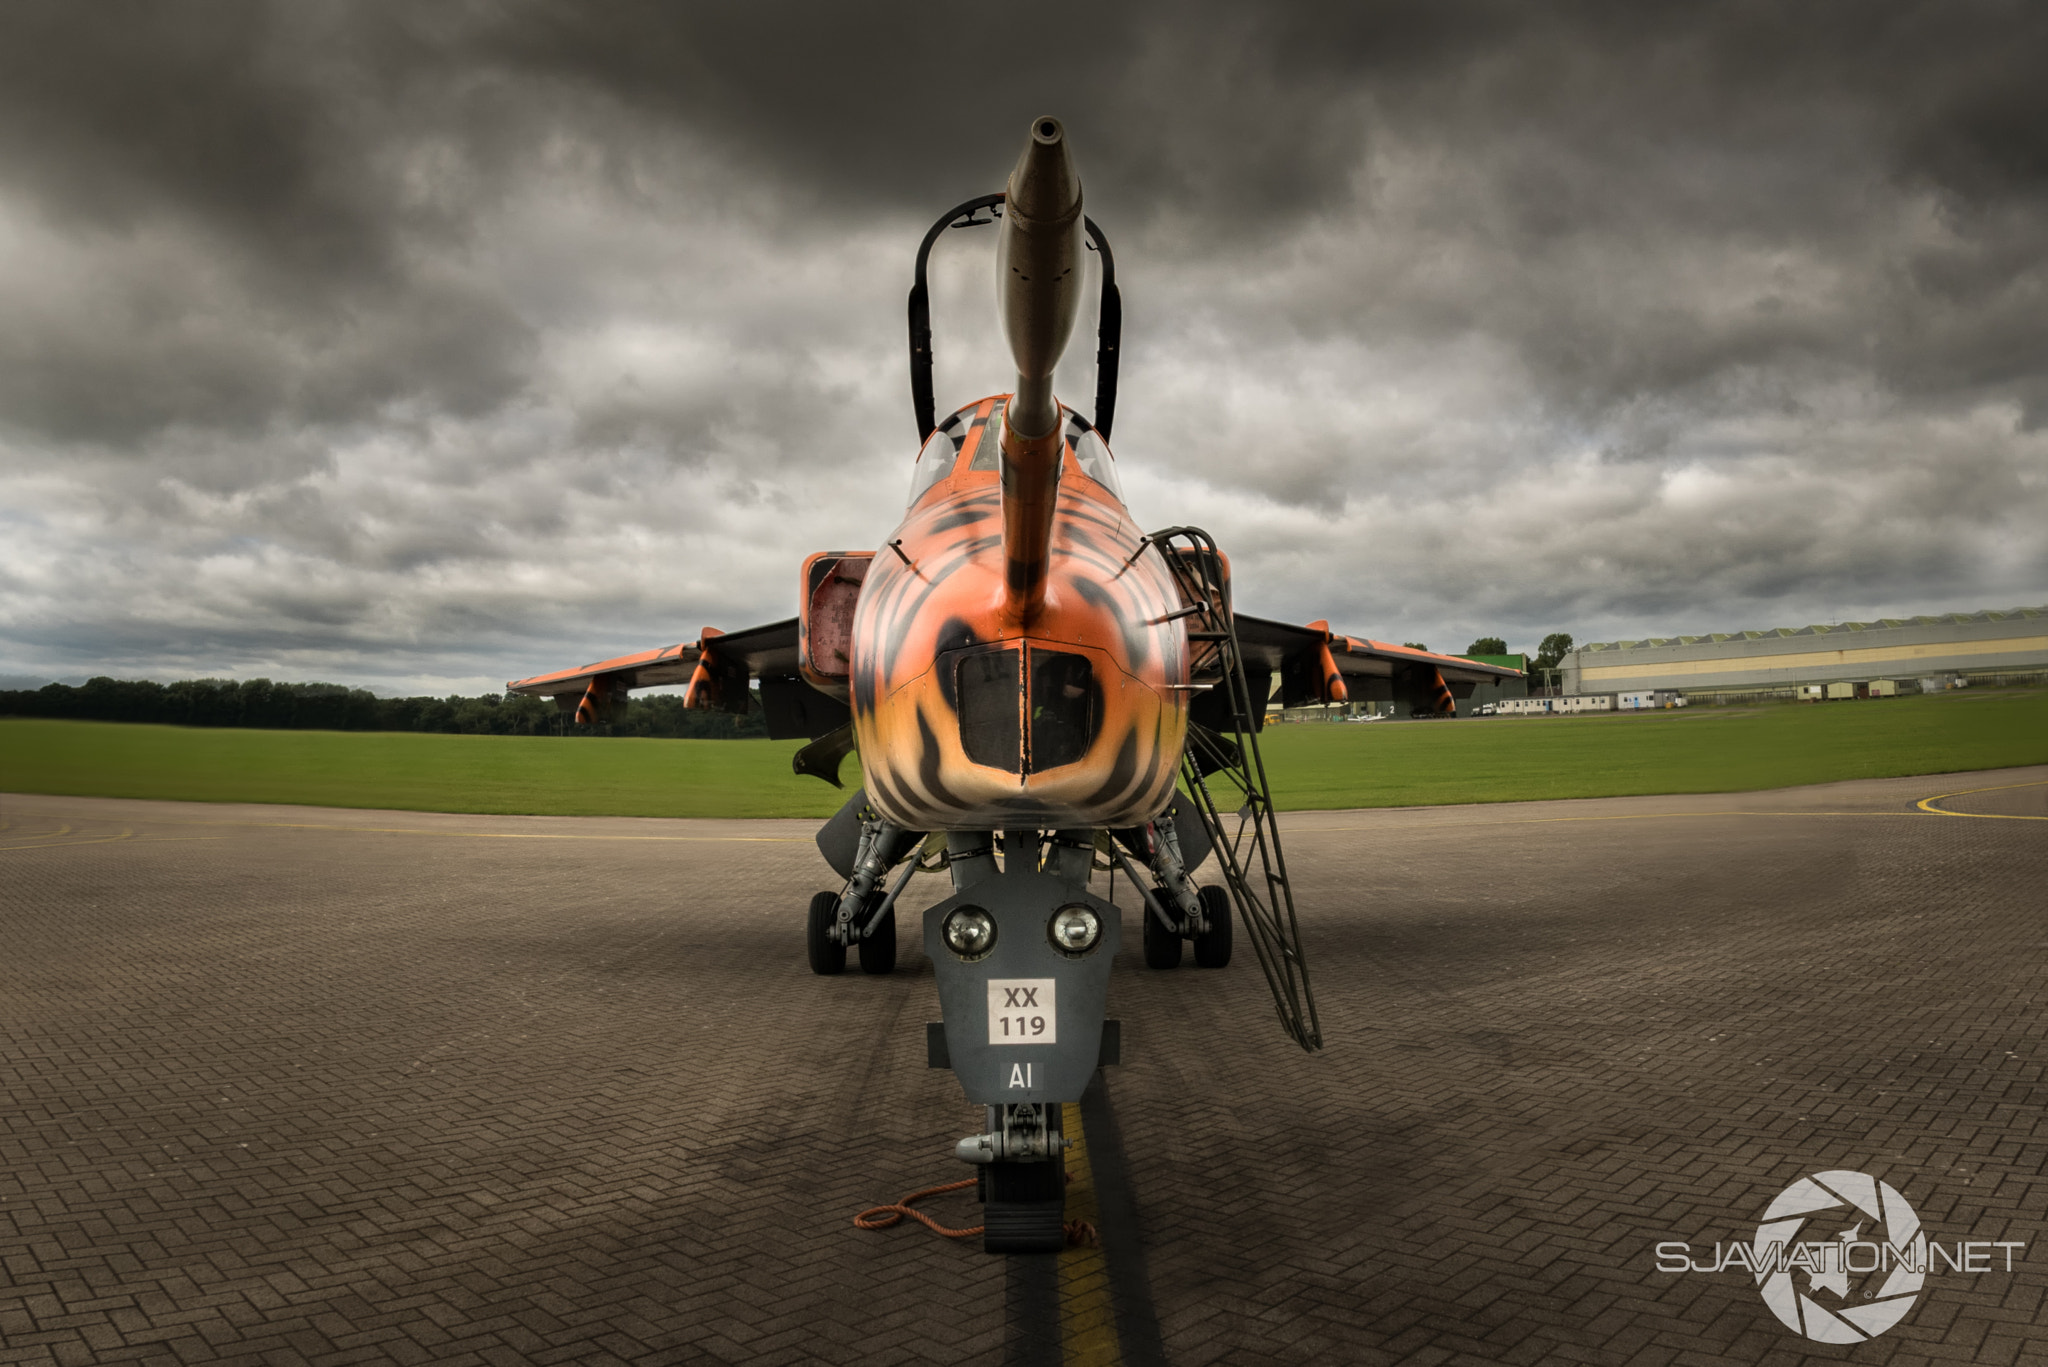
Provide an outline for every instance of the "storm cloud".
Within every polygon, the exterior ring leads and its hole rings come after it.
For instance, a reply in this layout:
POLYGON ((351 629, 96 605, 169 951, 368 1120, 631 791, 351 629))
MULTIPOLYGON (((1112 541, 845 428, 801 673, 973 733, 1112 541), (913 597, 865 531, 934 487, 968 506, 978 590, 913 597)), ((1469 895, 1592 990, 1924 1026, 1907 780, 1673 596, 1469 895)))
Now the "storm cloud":
MULTIPOLYGON (((2033 5, 800 6, 263 4, 11 4, 0 21, 0 674, 315 677, 392 689, 459 689, 790 614, 803 553, 880 544, 899 512, 914 449, 902 312, 917 237, 944 206, 999 186, 1032 115, 1066 120, 1093 216, 1114 242, 1127 319, 1116 442, 1127 495, 1142 525, 1205 524, 1232 554, 1245 609, 1457 649, 1476 636, 1608 638, 2048 602, 2048 52, 2048 13, 2033 5)), ((933 254, 941 406, 1009 387, 991 301, 992 237, 951 232, 933 254)), ((1059 383, 1085 409, 1094 348, 1077 340, 1059 383)))

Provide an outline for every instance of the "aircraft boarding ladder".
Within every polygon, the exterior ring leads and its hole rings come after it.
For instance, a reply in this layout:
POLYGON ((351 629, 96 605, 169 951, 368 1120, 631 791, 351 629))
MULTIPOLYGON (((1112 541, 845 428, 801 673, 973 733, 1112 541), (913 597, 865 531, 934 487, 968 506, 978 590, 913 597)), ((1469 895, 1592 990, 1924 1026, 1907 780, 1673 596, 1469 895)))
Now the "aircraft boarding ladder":
MULTIPOLYGON (((1283 1030, 1307 1052, 1323 1044, 1272 800, 1258 740, 1267 699, 1253 696, 1243 665, 1223 560, 1211 535, 1196 527, 1174 527, 1150 534, 1147 541, 1163 554, 1190 609, 1191 678, 1210 679, 1226 698, 1219 727, 1191 721, 1181 779, 1210 837, 1214 854, 1269 985, 1283 1030)), ((1218 712, 1204 708, 1212 721, 1218 712)))

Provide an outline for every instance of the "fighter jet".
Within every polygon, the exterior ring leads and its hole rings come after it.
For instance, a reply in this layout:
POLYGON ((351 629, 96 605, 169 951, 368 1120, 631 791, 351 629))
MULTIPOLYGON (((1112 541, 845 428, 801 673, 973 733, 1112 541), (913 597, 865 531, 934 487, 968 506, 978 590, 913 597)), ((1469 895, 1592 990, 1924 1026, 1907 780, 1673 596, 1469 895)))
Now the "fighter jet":
POLYGON ((844 756, 857 752, 863 782, 817 837, 841 884, 811 899, 804 935, 811 970, 839 974, 851 948, 868 974, 896 965, 896 900, 919 867, 948 874, 953 893, 922 913, 921 943, 934 968, 943 1021, 928 1028, 928 1060, 952 1070, 988 1128, 957 1143, 956 1155, 979 1166, 986 1249, 1001 1253, 1052 1251, 1064 1244, 1062 1103, 1078 1100, 1098 1066, 1119 1059, 1121 1028, 1104 1020, 1109 971, 1122 936, 1118 908, 1092 889, 1096 873, 1124 874, 1142 901, 1142 958, 1154 970, 1177 967, 1188 945, 1200 967, 1227 966, 1240 926, 1267 976, 1283 1029, 1306 1050, 1322 1043, 1258 740, 1269 706, 1395 700, 1416 715, 1449 715, 1477 683, 1516 671, 1233 611, 1229 562, 1206 533, 1186 526, 1143 533, 1124 504, 1111 449, 1122 313, 1109 241, 1083 211, 1082 185, 1059 120, 1035 119, 1004 191, 972 198, 938 218, 920 245, 909 302, 911 391, 921 440, 903 520, 872 550, 817 552, 800 567, 796 617, 511 682, 511 692, 552 697, 582 725, 606 722, 634 688, 687 683, 686 707, 763 712, 771 737, 808 739, 793 765, 836 785, 844 756), (1013 392, 983 397, 935 421, 926 261, 942 232, 996 226, 995 294, 1017 375, 1013 392), (1087 252, 1100 261, 1097 387, 1092 417, 1059 402, 1051 385, 1082 306, 1087 252), (1193 877, 1212 858, 1214 882, 1193 877))

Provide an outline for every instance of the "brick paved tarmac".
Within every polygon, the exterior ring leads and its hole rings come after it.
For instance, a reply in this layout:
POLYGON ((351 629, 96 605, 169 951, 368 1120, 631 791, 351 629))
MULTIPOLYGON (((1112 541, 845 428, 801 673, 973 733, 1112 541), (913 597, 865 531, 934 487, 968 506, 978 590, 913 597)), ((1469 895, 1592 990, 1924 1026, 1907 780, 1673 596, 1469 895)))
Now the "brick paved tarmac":
MULTIPOLYGON (((945 1152, 979 1117, 923 1059, 923 1021, 937 1014, 929 969, 910 940, 895 978, 815 980, 803 967, 801 910, 829 878, 803 823, 522 819, 6 796, 0 858, 0 1362, 993 1362, 1010 1339, 1003 1262, 914 1228, 863 1234, 851 1213, 958 1174, 945 1152)), ((1173 1362, 2007 1362, 2048 1360, 2048 1243, 2006 1273, 1937 1275, 1904 1325, 1853 1349, 1808 1344, 1777 1324, 1746 1273, 1659 1274, 1655 1243, 1746 1240, 1773 1194, 1807 1172, 1860 1168, 1904 1190, 1939 1240, 2043 1240, 2048 827, 2041 816, 2048 769, 1730 795, 1290 816, 1289 848, 1330 1049, 1311 1059, 1284 1041, 1250 957, 1222 973, 1119 966, 1111 993, 1127 1060, 1108 1080, 1131 1197, 1105 1240, 1139 1240, 1163 1348, 1173 1362), (1955 817, 1919 810, 1923 797, 2027 782, 1941 802, 1955 817)), ((939 1197, 932 1213, 972 1224, 972 1202, 939 1197)), ((940 895, 936 877, 914 883, 908 906, 940 895)))

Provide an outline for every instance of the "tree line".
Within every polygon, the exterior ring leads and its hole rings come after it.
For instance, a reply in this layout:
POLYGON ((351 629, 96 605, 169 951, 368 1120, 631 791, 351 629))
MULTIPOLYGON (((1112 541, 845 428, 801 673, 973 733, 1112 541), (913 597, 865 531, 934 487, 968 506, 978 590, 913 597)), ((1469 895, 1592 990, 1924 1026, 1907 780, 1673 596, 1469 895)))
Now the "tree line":
POLYGON ((96 677, 77 687, 54 683, 37 690, 0 690, 0 715, 46 718, 197 726, 510 735, 599 735, 680 738, 766 737, 767 732, 757 699, 744 717, 720 711, 684 710, 681 695, 669 694, 631 698, 623 718, 608 725, 578 727, 548 699, 513 695, 380 698, 366 690, 334 684, 208 679, 163 683, 96 677))
MULTIPOLYGON (((1530 661, 1530 668, 1532 675, 1537 671, 1547 671, 1559 668, 1565 656, 1572 651, 1574 643, 1569 633, 1553 633, 1546 636, 1530 661)), ((1465 655, 1506 655, 1510 653, 1503 638, 1481 638, 1468 645, 1465 655)), ((1414 648, 1426 649, 1425 645, 1414 648)))

